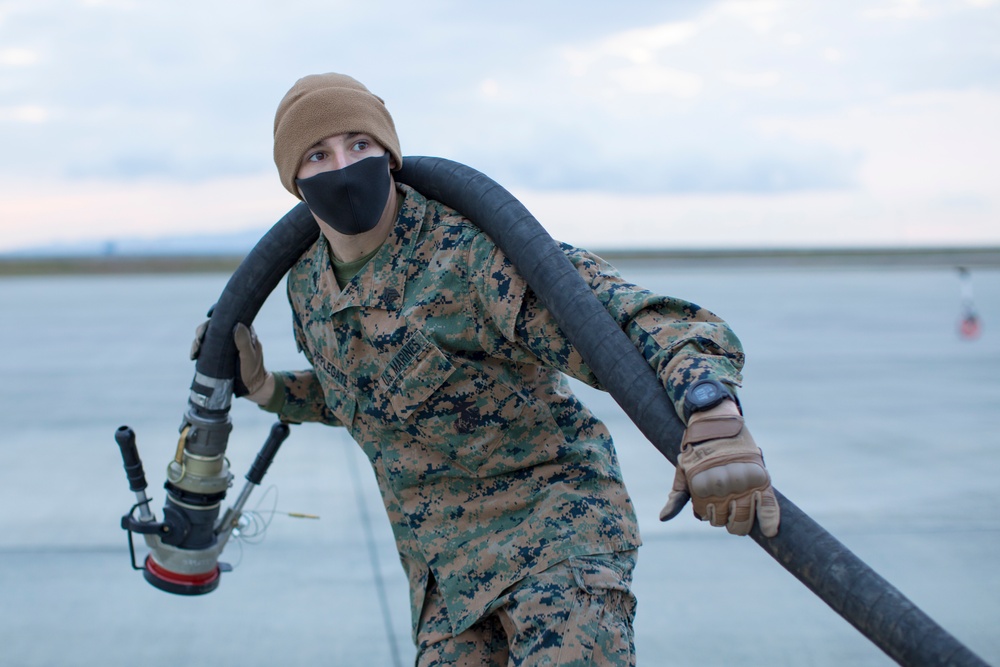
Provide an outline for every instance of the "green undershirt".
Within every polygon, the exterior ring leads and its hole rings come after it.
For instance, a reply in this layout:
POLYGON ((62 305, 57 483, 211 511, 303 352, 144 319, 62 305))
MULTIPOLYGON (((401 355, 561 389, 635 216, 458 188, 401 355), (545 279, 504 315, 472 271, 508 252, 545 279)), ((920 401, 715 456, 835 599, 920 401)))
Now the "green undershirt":
POLYGON ((371 258, 381 249, 381 244, 369 253, 353 261, 347 262, 342 262, 335 257, 331 251, 330 256, 336 280, 339 286, 343 287, 360 272, 371 258))

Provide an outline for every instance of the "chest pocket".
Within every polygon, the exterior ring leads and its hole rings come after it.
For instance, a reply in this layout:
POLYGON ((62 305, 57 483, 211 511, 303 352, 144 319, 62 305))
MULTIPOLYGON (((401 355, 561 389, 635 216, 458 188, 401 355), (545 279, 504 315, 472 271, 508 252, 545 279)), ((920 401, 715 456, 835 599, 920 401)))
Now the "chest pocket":
POLYGON ((508 385, 497 380, 496 373, 488 364, 454 361, 421 334, 415 331, 379 377, 379 389, 400 422, 397 427, 411 439, 421 443, 423 450, 439 461, 421 461, 421 468, 457 467, 473 474, 480 470, 486 460, 498 447, 521 412, 525 401, 508 385))
POLYGON ((415 331, 407 340, 403 346, 390 362, 379 378, 380 387, 391 403, 393 410, 400 420, 405 421, 440 387, 455 370, 448 357, 420 333, 415 331))

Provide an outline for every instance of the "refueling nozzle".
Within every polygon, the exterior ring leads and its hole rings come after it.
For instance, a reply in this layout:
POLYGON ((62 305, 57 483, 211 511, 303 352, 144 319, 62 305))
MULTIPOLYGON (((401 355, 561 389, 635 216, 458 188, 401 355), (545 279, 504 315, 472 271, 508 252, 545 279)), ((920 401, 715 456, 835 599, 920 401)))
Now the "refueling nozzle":
MULTIPOLYGON (((167 467, 166 496, 162 522, 157 522, 145 492, 146 482, 133 430, 125 425, 116 430, 115 438, 120 448, 131 491, 135 493, 137 502, 121 520, 121 527, 127 531, 133 568, 144 572, 145 579, 156 588, 179 595, 198 595, 210 592, 218 586, 221 573, 231 569, 227 564, 219 562, 219 557, 242 514, 242 510, 254 486, 259 484, 282 443, 289 435, 289 426, 280 422, 276 423, 246 477, 247 481, 235 505, 218 520, 221 504, 232 481, 228 463, 223 454, 196 453, 198 438, 193 436, 199 425, 186 422, 182 427, 176 455, 167 467), (150 551, 142 566, 137 565, 132 533, 142 534, 150 551)), ((223 426, 228 434, 228 422, 223 426)))

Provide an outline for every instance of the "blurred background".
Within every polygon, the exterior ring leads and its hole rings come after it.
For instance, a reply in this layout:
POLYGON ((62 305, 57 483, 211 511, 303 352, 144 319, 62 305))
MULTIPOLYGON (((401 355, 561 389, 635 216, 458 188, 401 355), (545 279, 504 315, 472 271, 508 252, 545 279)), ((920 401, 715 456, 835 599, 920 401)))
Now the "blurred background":
POLYGON ((443 156, 478 168, 517 194, 553 233, 585 247, 980 244, 999 244, 1000 113, 1000 6, 993 0, 850 0, 839 2, 644 0, 559 2, 530 0, 469 3, 447 0, 285 1, 2 0, 0 18, 0 253, 48 247, 130 252, 129 240, 198 235, 193 245, 209 251, 213 236, 247 232, 244 248, 295 201, 278 183, 271 157, 272 123, 276 104, 299 76, 330 71, 352 74, 384 99, 395 119, 404 154, 443 156))
MULTIPOLYGON (((188 600, 154 590, 131 567, 119 519, 133 503, 112 434, 121 423, 135 428, 157 514, 161 515, 163 469, 173 453, 194 367, 186 356, 194 328, 219 296, 236 262, 295 201, 278 183, 270 152, 274 108, 301 75, 332 70, 352 74, 385 99, 399 130, 404 155, 437 155, 469 164, 510 188, 557 238, 604 253, 636 283, 707 306, 732 323, 748 353, 743 402, 778 488, 986 661, 1000 664, 999 522, 1000 296, 1000 3, 989 0, 839 2, 599 2, 304 1, 0 0, 0 454, 0 662, 6 665, 385 664, 412 660, 406 588, 370 471, 343 432, 307 425, 297 426, 250 503, 259 520, 223 556, 238 566, 212 595, 188 600), (376 595, 380 578, 387 589, 389 621, 376 595), (320 520, 292 519, 286 512, 318 514, 320 520)), ((636 576, 640 665, 887 665, 883 655, 753 544, 683 516, 664 525, 655 520, 674 472, 605 394, 578 388, 613 431, 645 539, 636 576)), ((272 368, 301 368, 280 286, 255 321, 272 368)), ((272 421, 269 416, 237 400, 228 455, 240 483, 272 421)))

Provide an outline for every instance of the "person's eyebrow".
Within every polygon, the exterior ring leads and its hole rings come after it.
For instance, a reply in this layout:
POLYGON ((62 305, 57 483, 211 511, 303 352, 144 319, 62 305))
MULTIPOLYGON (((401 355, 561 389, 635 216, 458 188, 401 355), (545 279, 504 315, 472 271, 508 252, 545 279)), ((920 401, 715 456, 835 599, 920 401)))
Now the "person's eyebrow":
MULTIPOLYGON (((350 132, 346 134, 346 139, 349 140, 354 138, 358 136, 365 135, 365 133, 357 132, 350 132)), ((311 146, 310 145, 309 150, 318 146, 321 146, 323 142, 326 138, 324 138, 317 141, 311 146)))

